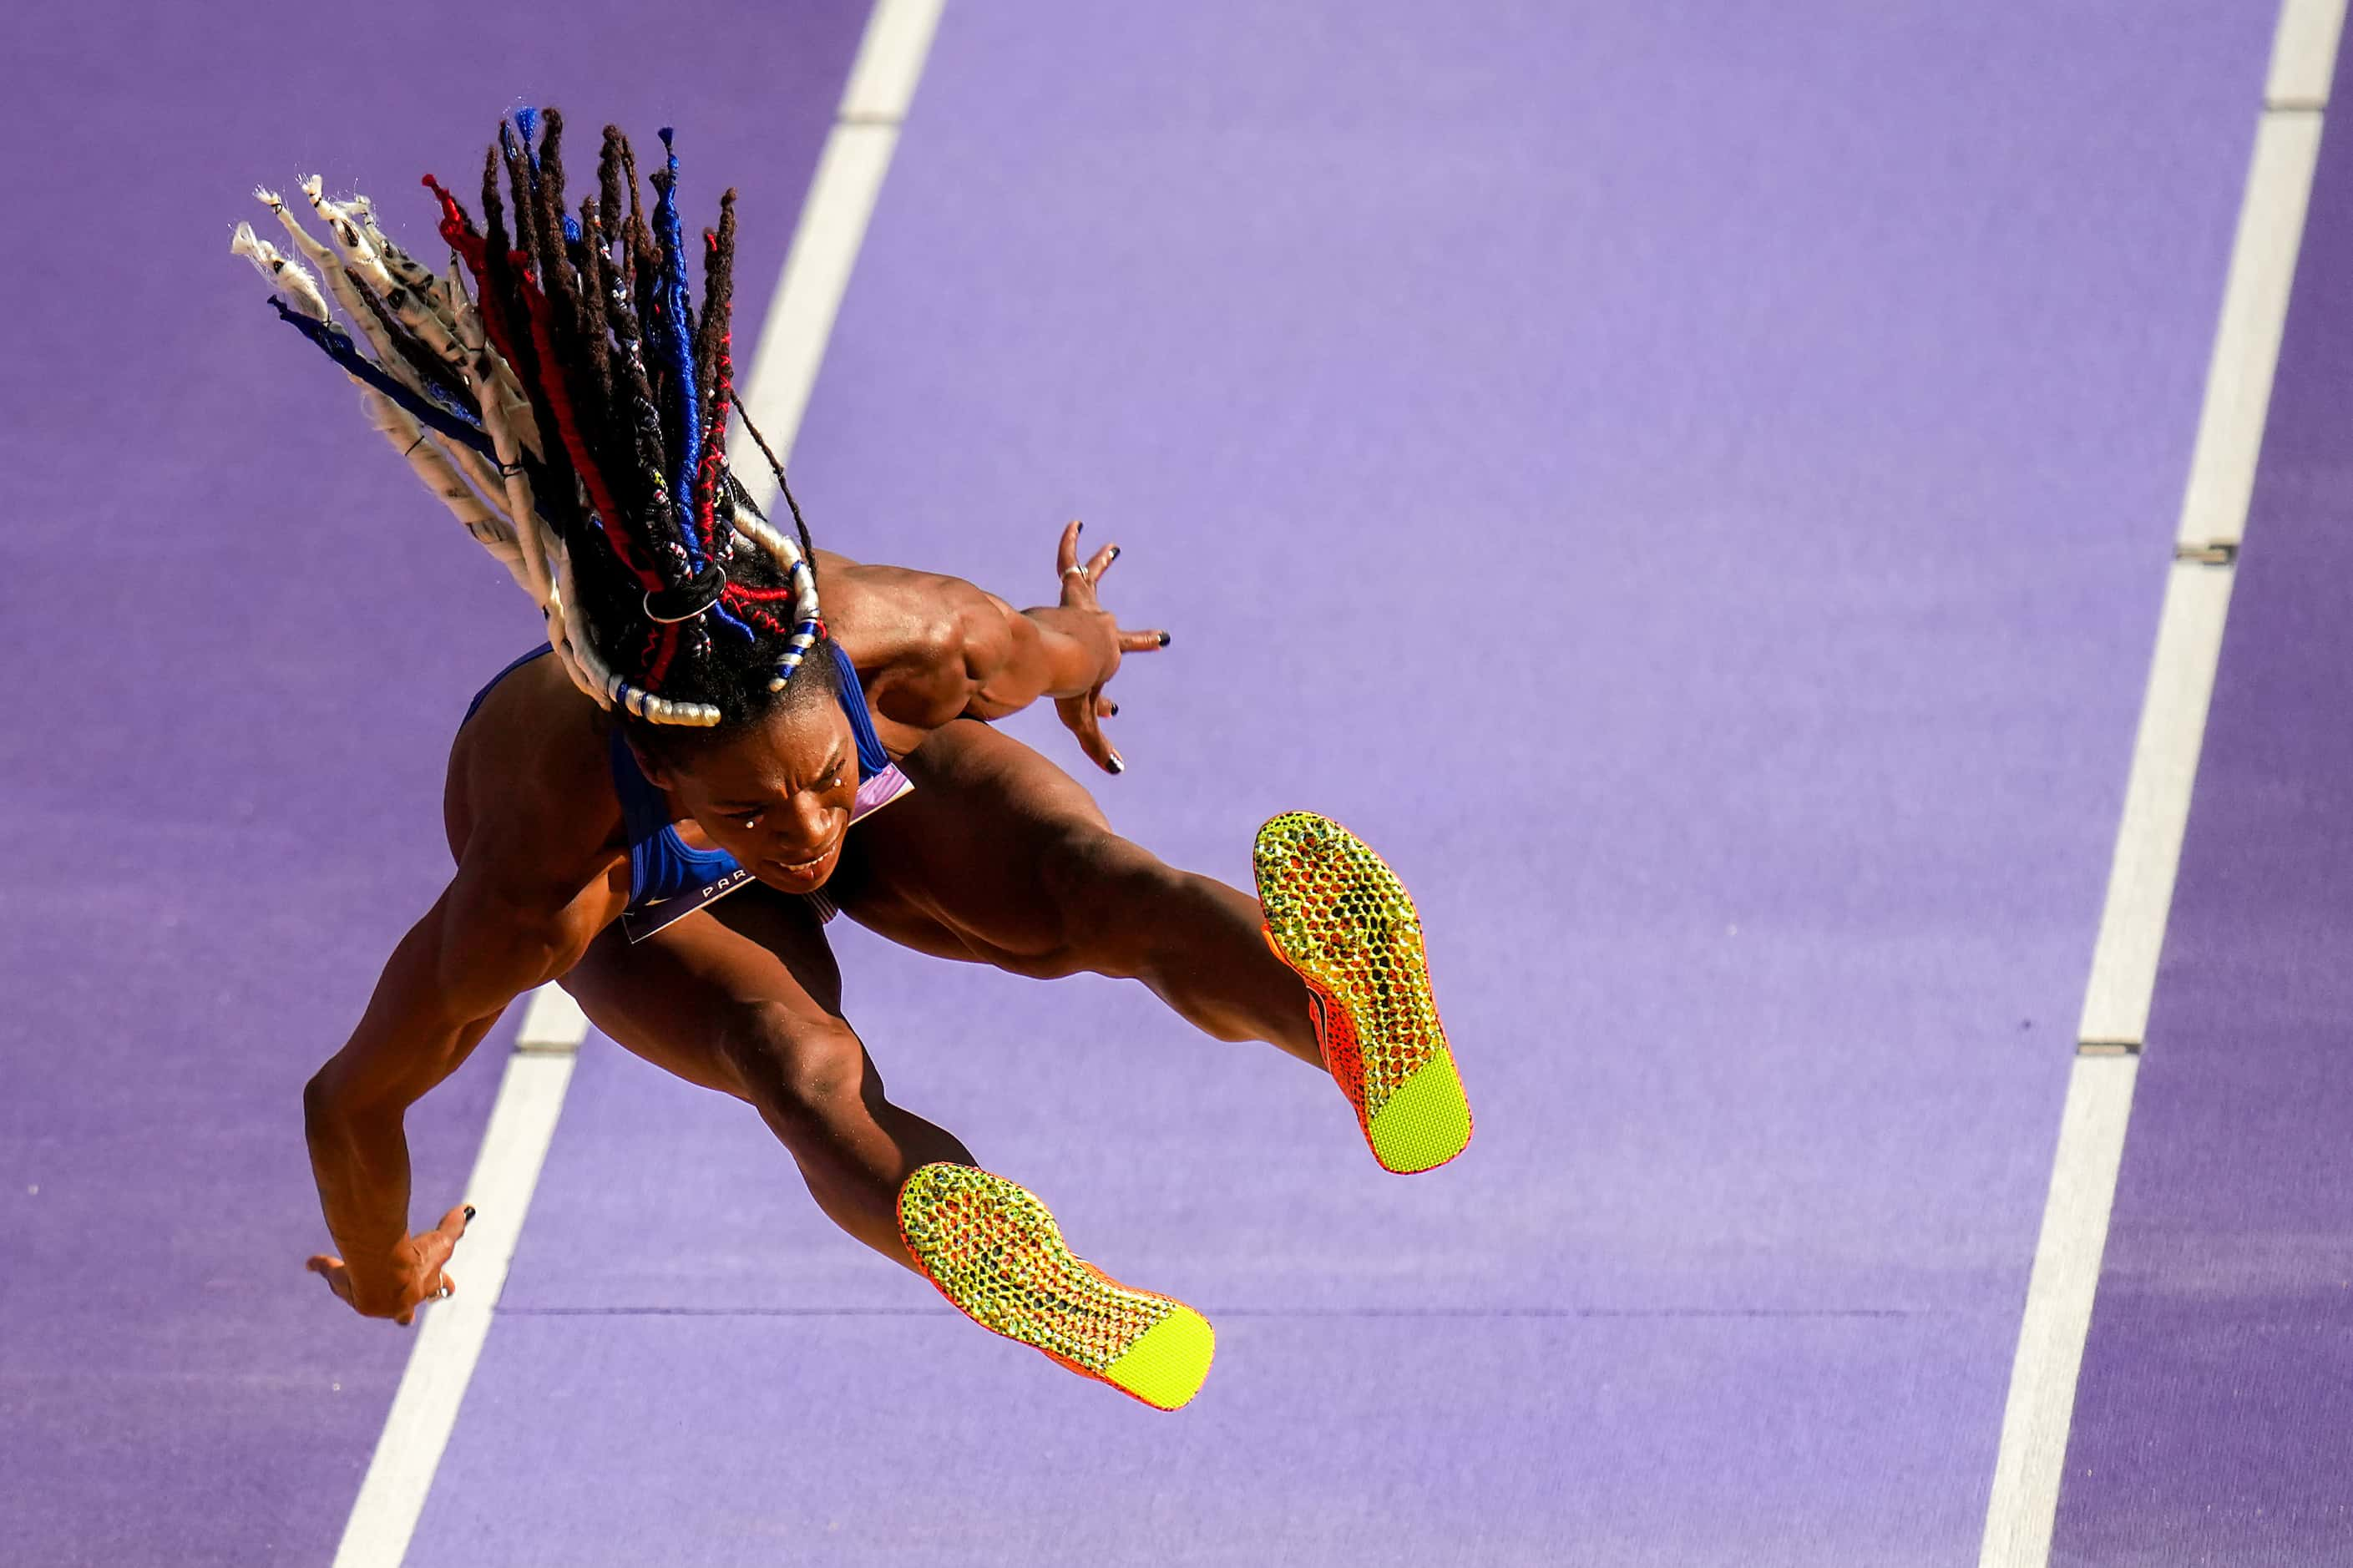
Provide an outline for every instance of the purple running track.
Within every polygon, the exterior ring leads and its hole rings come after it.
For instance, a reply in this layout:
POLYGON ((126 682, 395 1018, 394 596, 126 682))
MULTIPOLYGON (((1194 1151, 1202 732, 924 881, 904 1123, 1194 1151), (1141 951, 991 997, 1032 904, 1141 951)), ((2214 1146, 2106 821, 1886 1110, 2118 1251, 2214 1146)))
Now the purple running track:
MULTIPOLYGON (((267 219, 249 189, 312 173, 375 195, 388 225, 430 257, 435 209, 416 181, 428 168, 466 192, 500 110, 552 98, 596 127, 681 125, 692 211, 714 207, 723 170, 759 193, 743 216, 747 256, 781 255, 866 15, 849 0, 761 11, 688 0, 651 15, 612 6, 310 8, 297 12, 102 1, 11 10, 0 31, 18 233, 0 255, 11 316, 0 437, 11 491, 0 604, 20 700, 1 741, 12 884, 0 934, 0 1560, 49 1565, 324 1563, 332 1552, 411 1340, 334 1306, 301 1262, 325 1243, 301 1141, 300 1087, 355 1019, 386 952, 447 878, 438 793, 448 736, 472 687, 532 640, 531 613, 360 420, 348 384, 270 315, 263 285, 227 247, 234 221, 267 219)), ((498 1077, 499 1038, 412 1119, 421 1222, 457 1199, 498 1077)), ((752 341, 774 271, 764 260, 740 295, 752 341)))
MULTIPOLYGON (((1133 986, 1030 984, 908 955, 839 925, 851 1012, 900 1098, 1054 1203, 1075 1245, 1115 1272, 1195 1300, 1221 1326, 1221 1362, 1194 1408, 1161 1417, 963 1323, 921 1284, 832 1233, 753 1118, 591 1039, 493 1331, 410 1558, 420 1564, 654 1562, 1960 1563, 1974 1561, 2007 1374, 2264 63, 2268 5, 1495 7, 1478 18, 1388 1, 1278 7, 950 6, 800 439, 797 485, 821 542, 1048 599, 1053 532, 1071 514, 1127 547, 1107 600, 1176 639, 1120 677, 1126 776, 1097 791, 1124 829, 1175 861, 1241 880, 1259 819, 1313 805, 1364 831, 1417 890, 1481 1132, 1457 1166, 1404 1182, 1374 1168, 1332 1088, 1270 1050, 1200 1040, 1133 986)), ((1071 766, 1076 748, 1037 715, 1012 727, 1071 766)))
POLYGON ((2352 728, 2345 721, 2353 679, 2353 129, 2333 115, 2323 142, 2136 1097, 2077 1402, 2053 1562, 2301 1565, 2353 1562, 2353 1167, 2345 1155, 2353 1118, 2353 930, 2352 728))

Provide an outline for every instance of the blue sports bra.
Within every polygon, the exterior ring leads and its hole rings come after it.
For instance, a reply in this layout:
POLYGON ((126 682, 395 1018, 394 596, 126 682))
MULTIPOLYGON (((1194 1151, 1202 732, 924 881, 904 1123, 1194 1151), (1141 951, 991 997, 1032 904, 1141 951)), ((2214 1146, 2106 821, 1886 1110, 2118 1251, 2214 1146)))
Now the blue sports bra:
MULTIPOLYGON (((621 919, 626 934, 634 942, 737 889, 753 879, 733 857, 722 850, 701 850, 689 847, 679 835, 665 796, 641 772, 618 724, 611 731, 608 761, 612 780, 623 814, 631 867, 631 899, 621 919)), ((860 780, 851 809, 852 824, 911 790, 913 786, 889 757, 876 733, 856 670, 838 642, 825 641, 837 665, 839 704, 850 725, 857 751, 860 780)), ((553 651, 544 645, 511 663, 477 694, 466 713, 470 720, 499 681, 521 667, 553 651)), ((831 907, 820 893, 810 895, 829 920, 831 907)))

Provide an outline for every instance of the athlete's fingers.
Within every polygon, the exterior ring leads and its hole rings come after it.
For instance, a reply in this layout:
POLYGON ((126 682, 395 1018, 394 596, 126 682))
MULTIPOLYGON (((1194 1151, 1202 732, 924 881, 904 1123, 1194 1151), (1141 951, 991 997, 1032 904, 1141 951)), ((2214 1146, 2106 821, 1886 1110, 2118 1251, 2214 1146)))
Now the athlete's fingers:
POLYGON ((1098 719, 1109 719, 1116 716, 1119 710, 1119 705, 1106 696, 1100 693, 1099 688, 1095 704, 1095 710, 1098 719))
POLYGON ((436 1272, 452 1255, 456 1242, 443 1231, 438 1228, 414 1237, 417 1268, 426 1281, 428 1293, 436 1272))
POLYGON ((1105 771, 1114 774, 1124 772, 1124 763, 1101 732, 1096 709, 1103 697, 1099 687, 1081 698, 1057 700, 1057 709, 1066 726, 1071 730, 1087 755, 1105 771))
POLYGON ((1091 692, 1084 697, 1069 702, 1068 722, 1086 754, 1099 765, 1109 769, 1108 746, 1101 732, 1095 710, 1098 693, 1091 692))
POLYGON ((310 1271, 322 1277, 335 1296, 348 1303, 353 1300, 348 1269, 341 1258, 326 1255, 314 1255, 307 1260, 305 1267, 310 1271))
POLYGON ((470 1205, 460 1205, 448 1211, 436 1227, 436 1233, 446 1237, 453 1246, 464 1235, 467 1226, 474 1216, 475 1211, 470 1205))
POLYGON ((1074 520, 1065 525, 1058 547, 1056 565, 1058 574, 1065 577, 1077 563, 1077 543, 1082 525, 1081 521, 1074 520))
POLYGON ((1123 653, 1155 651, 1169 646, 1170 635, 1164 630, 1147 629, 1124 631, 1119 634, 1120 647, 1123 653))
POLYGON ((1121 553, 1121 548, 1116 542, 1105 546, 1091 558, 1084 568, 1087 577, 1092 581, 1099 583, 1109 568, 1121 553))

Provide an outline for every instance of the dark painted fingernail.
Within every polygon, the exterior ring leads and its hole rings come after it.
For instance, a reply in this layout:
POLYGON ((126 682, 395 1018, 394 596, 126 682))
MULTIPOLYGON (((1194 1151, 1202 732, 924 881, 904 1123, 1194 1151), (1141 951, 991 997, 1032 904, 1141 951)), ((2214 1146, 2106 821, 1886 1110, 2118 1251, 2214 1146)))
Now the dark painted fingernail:
POLYGON ((1124 772, 1124 762, 1114 753, 1110 760, 1110 771, 1115 775, 1124 772))
POLYGON ((1169 646, 1171 639, 1170 636, 1167 632, 1164 631, 1158 635, 1158 645, 1163 647, 1169 646))
POLYGON ((1122 546, 1114 545, 1111 548, 1110 560, 1116 560, 1122 552, 1122 546))
POLYGON ((1110 703, 1108 710, 1108 716, 1116 717, 1120 710, 1118 703, 1110 703))
POLYGON ((464 1207, 463 1212, 464 1217, 467 1222, 470 1223, 476 1215, 476 1209, 470 1205, 464 1207))

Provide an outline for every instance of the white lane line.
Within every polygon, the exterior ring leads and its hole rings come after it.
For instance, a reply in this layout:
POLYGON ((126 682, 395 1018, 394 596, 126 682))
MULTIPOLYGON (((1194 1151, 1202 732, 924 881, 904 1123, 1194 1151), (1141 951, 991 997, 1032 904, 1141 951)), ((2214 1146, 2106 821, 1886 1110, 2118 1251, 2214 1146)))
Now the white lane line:
POLYGON ((884 0, 876 8, 848 79, 838 116, 846 121, 897 123, 905 120, 944 8, 944 0, 884 0))
POLYGON ((2047 1568, 2072 1418, 2133 1099, 2143 1043, 2222 638, 2233 574, 2232 550, 2242 538, 2319 143, 2321 118, 2341 30, 2345 0, 2284 0, 2263 116, 2242 200, 2176 546, 2209 559, 2179 560, 2170 571, 2065 1105, 2007 1395, 1979 1568, 2047 1568))
POLYGON ((2079 1041, 2137 1047, 2144 1037, 2234 575, 2228 565, 2178 562, 2170 569, 2127 784, 2108 888, 2078 1031, 2079 1041))
POLYGON ((2063 1155, 2054 1163, 2007 1401, 1980 1561, 1981 1568, 2040 1568, 2048 1561, 2066 1443, 2084 1342, 2094 1302, 2138 1063, 2135 1056, 2077 1056, 2072 1067, 2059 1136, 2063 1155))
MULTIPOLYGON (((335 1568, 398 1568, 406 1552, 491 1323, 536 1182, 557 1123, 586 1021, 568 995, 552 984, 532 994, 467 1191, 478 1212, 458 1261, 459 1293, 424 1310, 406 1368, 334 1559, 335 1568)), ((835 315, 938 23, 943 0, 876 0, 797 227, 744 392, 764 433, 785 454, 797 433, 835 315)), ((765 506, 774 487, 756 465, 744 465, 744 477, 765 506)))
MULTIPOLYGON (((333 1561, 335 1568, 399 1568, 417 1524, 488 1332, 563 1103, 586 1024, 582 1018, 565 1049, 545 1027, 532 1047, 511 1053, 478 1157, 464 1192, 478 1212, 452 1266, 458 1293, 422 1310, 413 1350, 333 1561)), ((540 998, 554 986, 534 994, 526 1028, 541 1018, 540 998)))
POLYGON ((530 994, 525 1013, 517 1033, 514 1047, 517 1052, 575 1051, 586 1037, 587 1020, 576 1002, 559 984, 543 984, 530 994))
MULTIPOLYGON (((818 165, 753 361, 744 398, 753 420, 783 461, 787 461, 823 360, 829 336, 941 15, 944 0, 880 0, 870 22, 818 165)), ((763 510, 771 510, 776 488, 763 462, 738 458, 733 466, 763 510)), ((738 422, 730 437, 731 453, 752 453, 738 422)))
POLYGON ((2346 0, 2284 0, 2275 35, 2265 92, 2267 108, 2320 110, 2326 106, 2346 10, 2346 0))
POLYGON ((2243 530, 2320 138, 2321 115, 2309 110, 2266 110, 2260 119, 2224 292, 2177 541, 2185 545, 2239 541, 2243 530))

